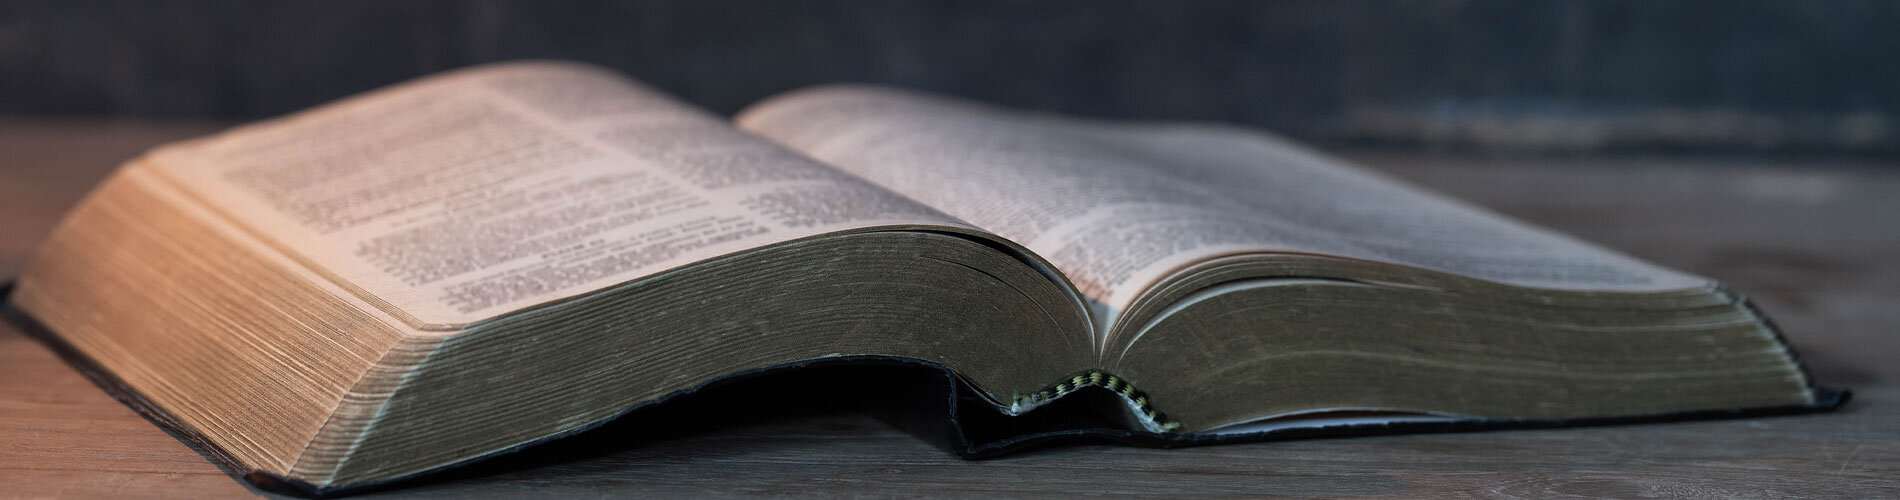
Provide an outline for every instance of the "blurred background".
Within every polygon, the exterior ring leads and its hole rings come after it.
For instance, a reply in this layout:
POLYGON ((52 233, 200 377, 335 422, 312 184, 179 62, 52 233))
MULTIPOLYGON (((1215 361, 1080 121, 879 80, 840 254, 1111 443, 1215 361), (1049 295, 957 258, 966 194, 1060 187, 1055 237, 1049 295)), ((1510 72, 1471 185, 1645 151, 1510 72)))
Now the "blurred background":
POLYGON ((1880 0, 1655 2, 1651 1, 1107 1, 632 1, 622 2, 434 1, 257 2, 237 1, 7 1, 0 1, 0 115, 242 120, 282 114, 413 77, 472 64, 520 58, 561 58, 605 65, 724 114, 768 95, 808 85, 845 81, 891 84, 963 96, 1008 106, 1112 118, 1211 120, 1259 126, 1325 146, 1551 154, 1656 153, 1829 156, 1884 159, 1900 157, 1900 2, 1880 0))

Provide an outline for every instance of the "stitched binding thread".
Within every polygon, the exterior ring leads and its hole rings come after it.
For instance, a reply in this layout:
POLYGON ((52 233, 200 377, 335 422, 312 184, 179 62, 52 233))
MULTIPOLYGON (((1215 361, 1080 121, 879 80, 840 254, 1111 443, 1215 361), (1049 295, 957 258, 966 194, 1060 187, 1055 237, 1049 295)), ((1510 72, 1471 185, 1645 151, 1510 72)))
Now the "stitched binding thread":
POLYGON ((1053 400, 1059 397, 1086 387, 1097 386, 1106 388, 1122 396, 1132 403, 1140 414, 1166 431, 1175 431, 1181 428, 1181 424, 1168 419, 1165 413, 1160 412, 1152 407, 1145 393, 1136 389, 1128 382, 1118 377, 1099 370, 1093 370, 1074 376, 1062 382, 1048 386, 1034 393, 1026 394, 1020 393, 1013 395, 1012 404, 1018 408, 1034 407, 1053 400))

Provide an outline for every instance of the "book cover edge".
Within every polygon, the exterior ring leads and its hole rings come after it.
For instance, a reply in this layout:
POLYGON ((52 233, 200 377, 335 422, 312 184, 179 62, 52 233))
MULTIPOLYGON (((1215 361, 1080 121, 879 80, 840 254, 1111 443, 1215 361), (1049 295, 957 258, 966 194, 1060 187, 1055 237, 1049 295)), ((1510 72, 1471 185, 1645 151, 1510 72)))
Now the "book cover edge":
MULTIPOLYGON (((40 341, 97 386, 151 422, 187 443, 228 473, 266 491, 313 497, 336 497, 384 490, 595 429, 638 411, 717 386, 722 386, 761 376, 818 366, 879 364, 926 368, 940 377, 942 390, 922 389, 917 393, 930 403, 920 421, 936 421, 942 425, 923 425, 907 429, 965 459, 988 459, 1051 442, 1074 440, 1107 440, 1135 446, 1162 448, 1234 443, 1406 434, 1561 428, 1805 414, 1832 411, 1851 401, 1851 391, 1818 386, 1808 372, 1805 364, 1789 345, 1790 356, 1808 381, 1815 400, 1807 404, 1690 411, 1661 414, 1560 419, 1464 419, 1449 421, 1378 423, 1311 428, 1285 428, 1246 434, 1170 433, 1107 427, 1090 427, 1049 430, 1003 429, 990 432, 1007 437, 974 441, 968 412, 1002 412, 982 400, 976 389, 947 367, 919 359, 889 356, 850 356, 798 361, 729 374, 626 408, 614 415, 583 426, 411 474, 368 482, 321 486, 266 471, 251 469, 197 431, 150 402, 92 359, 73 348, 11 302, 12 281, 0 283, 0 316, 30 337, 40 341)), ((1731 294, 1766 324, 1784 346, 1788 346, 1780 330, 1745 297, 1731 294)), ((1094 386, 1076 390, 1115 393, 1110 389, 1094 386)))

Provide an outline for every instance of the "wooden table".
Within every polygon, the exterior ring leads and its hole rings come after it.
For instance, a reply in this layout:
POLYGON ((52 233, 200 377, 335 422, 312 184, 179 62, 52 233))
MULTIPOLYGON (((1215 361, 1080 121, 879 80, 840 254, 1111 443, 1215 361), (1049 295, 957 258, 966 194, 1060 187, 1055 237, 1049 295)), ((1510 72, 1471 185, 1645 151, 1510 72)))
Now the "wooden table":
MULTIPOLYGON (((1217 496, 1378 497, 1456 496, 1549 498, 1571 495, 1757 497, 1900 497, 1900 168, 1870 164, 1742 160, 1522 160, 1348 151, 1348 156, 1406 179, 1659 262, 1721 279, 1754 296, 1779 322, 1822 382, 1856 391, 1852 404, 1833 414, 1575 429, 1353 438, 1162 450, 1088 444, 1052 447, 990 461, 962 461, 856 411, 836 406, 769 403, 762 409, 702 419, 688 431, 662 436, 623 431, 593 434, 435 481, 371 495, 422 497, 656 494, 799 494, 1066 495, 1080 493, 1217 496)), ((184 444, 116 402, 35 341, 8 327, 0 327, 0 496, 139 496, 201 498, 259 495, 184 444)), ((207 133, 217 124, 0 119, 0 275, 13 275, 60 214, 113 166, 156 143, 207 133)))

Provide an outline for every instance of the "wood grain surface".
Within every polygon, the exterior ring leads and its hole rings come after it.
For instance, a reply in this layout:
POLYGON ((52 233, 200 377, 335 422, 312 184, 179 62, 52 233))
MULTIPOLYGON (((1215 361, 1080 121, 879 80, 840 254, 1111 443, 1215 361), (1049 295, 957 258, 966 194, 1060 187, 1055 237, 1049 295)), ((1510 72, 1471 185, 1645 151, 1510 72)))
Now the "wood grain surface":
MULTIPOLYGON (((1070 496, 1078 494, 1244 497, 1394 497, 1562 498, 1574 496, 1747 498, 1900 496, 1900 219, 1900 168, 1844 163, 1745 160, 1467 158, 1383 152, 1348 152, 1344 155, 1399 177, 1654 261, 1717 278, 1760 300, 1824 384, 1855 390, 1855 401, 1834 414, 1573 429, 1351 438, 1160 450, 1097 444, 1064 444, 988 461, 962 461, 853 408, 853 402, 792 400, 767 384, 633 417, 604 429, 436 478, 364 495, 393 497, 703 495, 799 495, 1070 496)), ((0 497, 104 497, 213 498, 269 495, 227 475, 198 452, 113 400, 40 344, 9 327, 0 326, 0 497)), ((157 143, 216 131, 217 124, 0 119, 0 275, 14 276, 58 216, 116 164, 157 143)))

